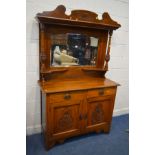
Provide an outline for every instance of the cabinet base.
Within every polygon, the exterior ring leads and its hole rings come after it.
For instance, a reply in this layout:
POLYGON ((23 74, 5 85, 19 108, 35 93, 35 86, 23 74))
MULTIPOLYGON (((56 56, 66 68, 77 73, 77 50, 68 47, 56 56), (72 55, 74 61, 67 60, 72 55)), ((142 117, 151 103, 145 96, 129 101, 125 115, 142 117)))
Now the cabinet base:
MULTIPOLYGON (((70 137, 67 137, 63 139, 50 140, 48 139, 49 138, 45 139, 45 148, 47 151, 52 148, 55 144, 63 144, 65 140, 69 138, 70 137)), ((103 125, 105 126, 99 129, 94 129, 94 131, 88 132, 83 133, 79 135, 74 135, 77 136, 78 136, 91 133, 96 132, 98 134, 102 132, 104 133, 102 134, 106 134, 110 133, 110 125, 109 124, 105 124, 107 125, 103 125)), ((71 137, 73 137, 72 135, 71 137)))

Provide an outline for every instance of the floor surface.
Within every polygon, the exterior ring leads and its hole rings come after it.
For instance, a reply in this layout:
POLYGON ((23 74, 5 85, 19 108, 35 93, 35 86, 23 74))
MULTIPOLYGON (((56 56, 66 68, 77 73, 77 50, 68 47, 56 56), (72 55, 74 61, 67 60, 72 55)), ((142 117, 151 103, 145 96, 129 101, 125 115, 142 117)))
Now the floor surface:
POLYGON ((93 133, 86 135, 76 137, 66 140, 64 144, 58 144, 48 151, 44 150, 44 145, 43 138, 41 134, 37 134, 29 136, 26 137, 26 154, 29 155, 128 155, 129 153, 129 133, 125 131, 128 130, 129 126, 129 115, 121 115, 123 116, 113 117, 112 123, 111 130, 109 134, 100 133, 100 134, 93 133))

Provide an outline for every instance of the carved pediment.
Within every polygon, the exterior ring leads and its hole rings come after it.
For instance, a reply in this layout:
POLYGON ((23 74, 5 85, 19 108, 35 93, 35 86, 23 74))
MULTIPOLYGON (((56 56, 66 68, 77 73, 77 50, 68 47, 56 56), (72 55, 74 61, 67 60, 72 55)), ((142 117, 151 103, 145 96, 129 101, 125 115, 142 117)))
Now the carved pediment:
POLYGON ((64 18, 68 19, 68 15, 65 14, 66 9, 65 6, 61 5, 59 5, 55 10, 51 11, 45 11, 41 13, 38 13, 37 16, 42 16, 51 17, 62 18, 66 19, 64 18))
MULTIPOLYGON (((103 13, 102 18, 100 21, 98 18, 98 14, 95 13, 90 11, 84 10, 72 10, 70 15, 67 15, 65 14, 66 10, 65 6, 61 5, 59 5, 55 10, 51 11, 45 11, 42 13, 38 13, 37 16, 37 20, 38 18, 40 22, 52 23, 50 22, 55 23, 53 22, 59 23, 59 21, 63 20, 63 22, 66 21, 66 24, 69 20, 71 25, 72 23, 76 22, 76 23, 80 22, 82 26, 82 22, 87 23, 87 25, 95 24, 95 26, 99 25, 101 28, 101 26, 105 27, 104 26, 108 27, 108 26, 112 29, 116 29, 120 27, 121 25, 116 22, 117 21, 112 20, 110 16, 107 12, 103 13)), ((75 25, 74 23, 73 25, 75 25)))
POLYGON ((84 10, 74 10, 71 12, 70 19, 75 20, 83 21, 96 22, 99 20, 97 19, 98 15, 96 13, 84 10))

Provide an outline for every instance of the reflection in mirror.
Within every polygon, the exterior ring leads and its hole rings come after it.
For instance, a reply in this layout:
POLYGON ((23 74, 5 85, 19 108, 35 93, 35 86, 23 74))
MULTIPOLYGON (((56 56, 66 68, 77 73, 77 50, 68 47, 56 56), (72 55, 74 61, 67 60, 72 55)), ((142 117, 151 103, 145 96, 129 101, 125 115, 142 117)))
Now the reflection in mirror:
POLYGON ((51 51, 51 66, 72 66, 85 65, 89 65, 93 66, 96 65, 96 61, 98 48, 98 38, 94 37, 90 37, 86 35, 72 33, 68 33, 66 34, 60 34, 52 35, 51 38, 52 42, 51 51))

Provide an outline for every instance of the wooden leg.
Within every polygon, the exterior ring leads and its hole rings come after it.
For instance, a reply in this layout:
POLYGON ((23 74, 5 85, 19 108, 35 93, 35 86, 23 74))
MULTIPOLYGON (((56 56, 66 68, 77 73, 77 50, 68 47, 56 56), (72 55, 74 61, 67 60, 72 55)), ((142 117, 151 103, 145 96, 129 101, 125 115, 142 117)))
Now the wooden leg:
POLYGON ((96 131, 97 134, 101 133, 101 129, 99 129, 97 130, 96 131))
POLYGON ((58 144, 63 144, 64 143, 64 139, 57 141, 60 143, 58 144))
POLYGON ((108 125, 104 126, 104 130, 103 128, 104 133, 109 133, 110 131, 110 124, 106 124, 108 125))
POLYGON ((45 147, 47 151, 52 148, 55 144, 55 141, 49 141, 51 142, 46 142, 45 145, 45 147))

